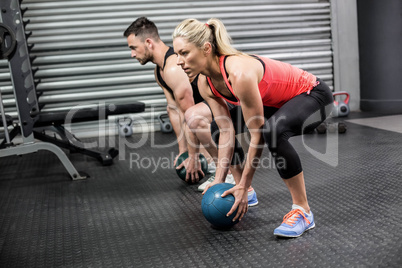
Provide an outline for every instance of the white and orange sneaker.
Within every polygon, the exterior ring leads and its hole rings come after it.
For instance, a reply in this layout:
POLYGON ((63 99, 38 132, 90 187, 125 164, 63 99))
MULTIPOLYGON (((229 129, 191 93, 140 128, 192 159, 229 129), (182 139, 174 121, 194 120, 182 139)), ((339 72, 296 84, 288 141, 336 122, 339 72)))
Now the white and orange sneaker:
POLYGON ((314 217, 312 212, 306 213, 304 209, 297 205, 293 204, 291 211, 284 216, 282 224, 274 230, 274 235, 284 237, 298 237, 302 235, 306 231, 311 229, 315 227, 314 217))

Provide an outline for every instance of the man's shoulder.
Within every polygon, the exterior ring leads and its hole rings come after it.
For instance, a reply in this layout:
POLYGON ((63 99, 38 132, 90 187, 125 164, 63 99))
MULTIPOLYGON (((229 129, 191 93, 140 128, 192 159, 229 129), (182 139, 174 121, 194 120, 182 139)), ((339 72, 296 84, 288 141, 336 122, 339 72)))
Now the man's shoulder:
POLYGON ((181 75, 185 74, 181 67, 178 65, 177 64, 177 55, 174 54, 167 58, 165 66, 163 70, 164 75, 165 74, 172 75, 181 75))

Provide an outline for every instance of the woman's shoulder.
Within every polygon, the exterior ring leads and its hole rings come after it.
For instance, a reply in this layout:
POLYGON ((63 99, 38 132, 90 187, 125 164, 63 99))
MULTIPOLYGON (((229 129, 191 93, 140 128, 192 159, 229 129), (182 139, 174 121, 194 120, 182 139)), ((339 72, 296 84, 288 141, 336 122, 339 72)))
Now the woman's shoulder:
POLYGON ((239 54, 237 55, 224 55, 219 57, 219 59, 221 63, 230 64, 236 63, 238 62, 242 62, 246 60, 249 56, 250 55, 245 54, 239 54))
POLYGON ((256 58, 246 54, 241 54, 243 55, 238 55, 228 56, 224 62, 226 71, 229 75, 229 77, 232 76, 232 78, 240 77, 244 77, 245 75, 250 76, 250 74, 258 73, 263 69, 261 64, 257 58, 256 60, 256 58))

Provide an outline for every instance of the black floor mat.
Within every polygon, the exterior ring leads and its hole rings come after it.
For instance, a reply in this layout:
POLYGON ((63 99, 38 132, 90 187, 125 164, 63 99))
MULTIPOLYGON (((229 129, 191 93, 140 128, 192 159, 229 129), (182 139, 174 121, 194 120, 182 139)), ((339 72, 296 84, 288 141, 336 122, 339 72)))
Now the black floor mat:
POLYGON ((300 154, 303 164, 310 207, 315 214, 316 228, 295 239, 279 239, 273 236, 273 230, 280 225, 282 218, 291 208, 291 199, 287 189, 277 173, 267 149, 263 153, 263 167, 257 170, 253 182, 258 196, 259 206, 250 208, 244 220, 228 231, 213 229, 201 214, 201 195, 197 190, 197 185, 187 185, 178 178, 171 165, 177 149, 173 135, 157 133, 136 134, 129 139, 129 144, 121 148, 120 159, 115 158, 113 166, 101 166, 95 159, 77 154, 68 155, 77 169, 90 174, 91 178, 81 181, 72 181, 56 156, 44 151, 20 157, 0 157, 0 267, 285 267, 401 267, 402 263, 402 194, 402 134, 352 124, 348 124, 347 133, 339 136, 313 134, 292 138, 292 143, 300 154))

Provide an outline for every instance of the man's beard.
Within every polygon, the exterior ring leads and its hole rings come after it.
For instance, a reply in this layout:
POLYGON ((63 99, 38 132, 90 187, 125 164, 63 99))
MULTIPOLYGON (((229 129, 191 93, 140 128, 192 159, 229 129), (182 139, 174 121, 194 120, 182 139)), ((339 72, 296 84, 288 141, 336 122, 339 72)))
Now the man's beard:
POLYGON ((147 47, 145 53, 144 58, 138 59, 137 59, 141 65, 144 65, 149 62, 153 60, 153 59, 150 54, 148 49, 147 47))

